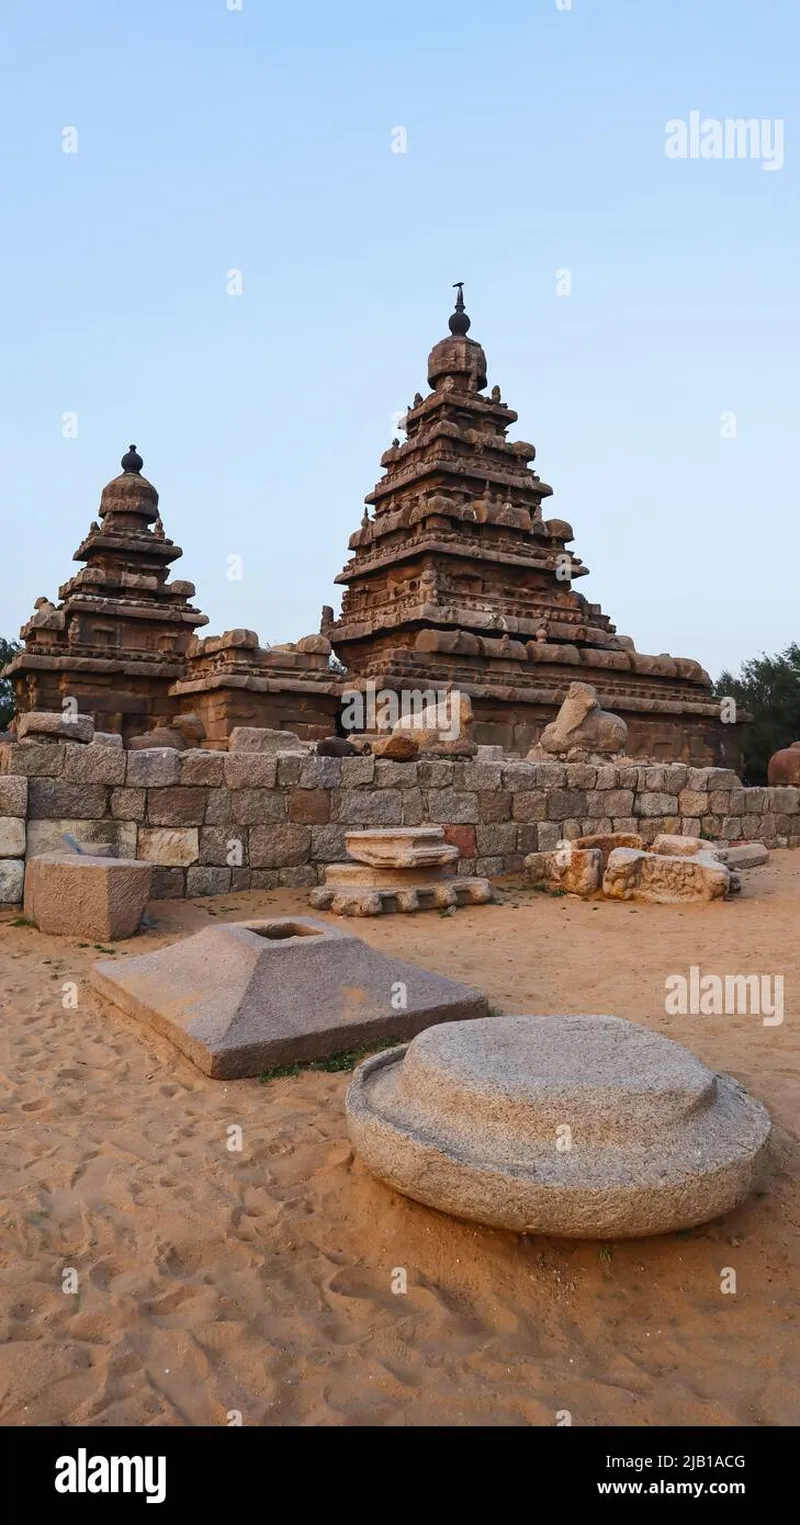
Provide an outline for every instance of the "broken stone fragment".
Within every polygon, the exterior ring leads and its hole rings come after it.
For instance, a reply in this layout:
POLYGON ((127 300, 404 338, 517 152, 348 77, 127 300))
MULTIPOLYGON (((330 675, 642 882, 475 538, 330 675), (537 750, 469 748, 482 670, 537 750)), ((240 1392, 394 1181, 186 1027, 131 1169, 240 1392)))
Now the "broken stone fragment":
POLYGON ((529 883, 534 886, 540 885, 552 891, 561 891, 584 897, 590 896, 599 890, 603 871, 603 858, 600 849, 574 848, 571 843, 566 843, 561 847, 549 852, 539 852, 528 855, 524 861, 524 872, 529 883))
POLYGON ((61 711, 40 711, 32 710, 17 716, 17 739, 33 741, 44 740, 67 740, 87 744, 91 742, 94 736, 94 725, 91 716, 61 711))
POLYGON ((618 849, 611 853, 603 879, 603 891, 607 898, 664 904, 725 899, 734 887, 729 869, 710 853, 702 853, 689 857, 676 857, 626 849, 618 849))

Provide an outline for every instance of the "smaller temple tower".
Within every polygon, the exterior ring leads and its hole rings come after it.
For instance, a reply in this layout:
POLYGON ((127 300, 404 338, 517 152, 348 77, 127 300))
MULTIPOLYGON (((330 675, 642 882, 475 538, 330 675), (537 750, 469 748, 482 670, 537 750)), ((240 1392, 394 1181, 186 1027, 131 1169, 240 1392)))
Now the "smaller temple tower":
POLYGON ((4 674, 13 680, 18 711, 63 709, 65 699, 74 699, 80 712, 91 714, 97 729, 121 733, 126 738, 173 716, 179 706, 169 693, 170 685, 185 674, 185 655, 196 628, 207 624, 207 617, 188 603, 196 588, 188 581, 167 581, 170 565, 182 556, 181 548, 165 536, 158 509, 158 492, 141 473, 143 460, 132 444, 122 459, 122 472, 102 491, 99 515, 72 558, 86 565, 59 589, 59 605, 39 597, 34 615, 20 631, 25 648, 15 655, 4 674))

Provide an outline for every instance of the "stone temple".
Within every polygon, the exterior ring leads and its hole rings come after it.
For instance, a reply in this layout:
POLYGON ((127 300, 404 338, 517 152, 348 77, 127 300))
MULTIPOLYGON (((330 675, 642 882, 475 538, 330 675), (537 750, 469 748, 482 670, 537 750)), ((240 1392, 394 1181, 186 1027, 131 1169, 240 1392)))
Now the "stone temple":
POLYGON ((344 690, 463 690, 473 703, 474 740, 524 755, 553 719, 572 681, 594 686, 602 706, 626 720, 629 756, 737 766, 741 726, 722 723, 707 673, 689 658, 643 655, 575 585, 589 570, 572 550, 572 526, 542 513, 552 489, 534 472, 535 447, 506 437, 517 416, 494 386, 488 396, 486 353, 472 337, 460 284, 449 335, 434 346, 428 360, 428 395, 417 393, 405 419, 405 441, 395 441, 380 460, 386 474, 369 495, 361 526, 350 539, 351 558, 335 581, 344 587, 340 617, 325 605, 320 632, 282 646, 262 648, 254 630, 229 630, 219 637, 197 637, 208 618, 191 605, 193 583, 168 579, 170 566, 182 553, 161 527, 156 489, 141 475, 142 460, 133 446, 122 460, 123 472, 104 488, 98 517, 74 557, 86 565, 61 588, 58 606, 43 598, 21 633, 25 645, 5 670, 14 683, 18 711, 60 709, 70 696, 98 727, 131 738, 186 712, 200 715, 209 745, 224 748, 234 726, 275 727, 314 741, 340 730, 344 690), (332 650, 346 670, 344 677, 332 664, 332 650))
POLYGON ((525 754, 557 711, 571 681, 580 680, 595 686, 602 705, 627 721, 629 754, 699 762, 735 760, 739 749, 734 727, 721 724, 708 675, 695 660, 639 654, 595 603, 591 603, 571 586, 589 571, 572 551, 573 530, 565 520, 543 517, 542 507, 553 490, 533 471, 534 445, 506 438, 518 415, 503 401, 496 385, 487 397, 487 361, 482 347, 467 335, 471 325, 459 286, 456 309, 449 321, 450 335, 435 345, 428 358, 428 396, 417 394, 405 420, 406 441, 395 441, 381 458, 386 474, 365 501, 373 508, 349 542, 353 557, 335 581, 346 586, 339 620, 324 620, 323 628, 356 688, 371 679, 381 688, 459 687, 470 695, 475 715, 474 740, 525 754))

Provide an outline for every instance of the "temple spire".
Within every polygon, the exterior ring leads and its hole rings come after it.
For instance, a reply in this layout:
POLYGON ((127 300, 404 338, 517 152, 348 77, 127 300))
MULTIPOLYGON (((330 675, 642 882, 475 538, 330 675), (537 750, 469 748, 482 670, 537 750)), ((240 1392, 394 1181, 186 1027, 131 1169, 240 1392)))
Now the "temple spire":
POLYGON ((453 336, 466 336, 471 326, 471 321, 465 310, 463 295, 463 281, 454 283, 454 287, 458 293, 455 305, 455 310, 449 320, 449 327, 453 336))

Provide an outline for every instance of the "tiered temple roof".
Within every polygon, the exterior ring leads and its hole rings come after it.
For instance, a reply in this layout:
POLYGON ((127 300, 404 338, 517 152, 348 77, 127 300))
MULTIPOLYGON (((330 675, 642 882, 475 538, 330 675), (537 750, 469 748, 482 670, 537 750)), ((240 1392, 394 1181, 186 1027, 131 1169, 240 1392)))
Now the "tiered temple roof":
POLYGON ((350 538, 351 559, 335 581, 345 586, 340 619, 325 619, 323 628, 356 687, 370 680, 389 688, 461 687, 472 696, 480 739, 498 741, 522 751, 539 735, 574 679, 595 684, 604 705, 625 715, 639 751, 668 756, 715 754, 720 738, 701 735, 718 724, 719 705, 712 699, 709 675, 692 659, 640 655, 595 603, 590 603, 572 585, 589 571, 568 547, 574 539, 571 526, 562 519, 543 517, 542 506, 553 490, 533 471, 534 445, 506 438, 518 415, 503 401, 497 385, 486 397, 487 367, 483 347, 468 336, 470 326, 459 282, 456 308, 449 321, 450 335, 435 345, 428 360, 429 395, 417 394, 405 418, 406 441, 395 440, 380 460, 386 474, 367 497, 361 528, 350 538), (677 734, 676 725, 698 731, 693 743, 677 734))

